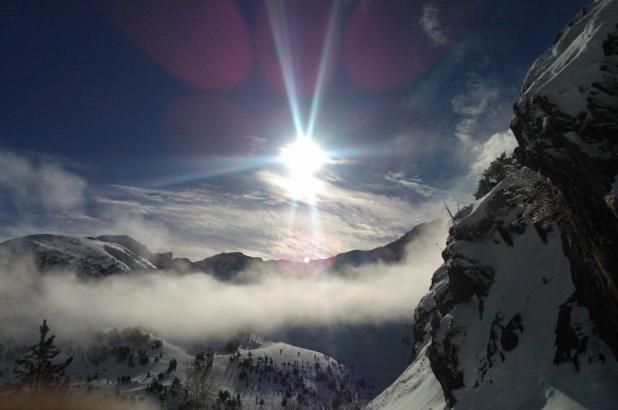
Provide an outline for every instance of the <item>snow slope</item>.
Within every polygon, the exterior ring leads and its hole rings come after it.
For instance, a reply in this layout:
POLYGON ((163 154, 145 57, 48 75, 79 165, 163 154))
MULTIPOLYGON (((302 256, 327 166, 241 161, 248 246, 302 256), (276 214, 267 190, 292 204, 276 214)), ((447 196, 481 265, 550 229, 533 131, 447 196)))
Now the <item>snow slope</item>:
POLYGON ((570 274, 569 261, 563 251, 559 228, 550 220, 554 210, 536 204, 546 204, 542 177, 527 168, 522 168, 503 181, 486 196, 456 216, 445 255, 445 266, 436 272, 430 291, 415 310, 415 360, 399 379, 367 407, 372 409, 443 408, 445 403, 457 409, 495 408, 510 409, 558 409, 567 407, 575 409, 610 409, 618 407, 618 367, 610 349, 593 331, 587 309, 571 300, 575 290, 570 274), (566 332, 570 336, 561 338, 560 332, 566 332))
POLYGON ((618 0, 599 0, 590 5, 562 30, 553 46, 534 63, 526 78, 511 126, 520 146, 514 151, 518 164, 491 192, 457 214, 449 231, 443 266, 435 272, 429 292, 415 310, 413 361, 401 377, 368 405, 370 409, 595 409, 618 409, 618 206, 612 187, 618 168, 618 0))
MULTIPOLYGON (((359 397, 365 389, 350 370, 332 358, 321 353, 280 342, 264 342, 255 340, 251 343, 242 346, 235 352, 213 352, 214 393, 227 390, 234 397, 239 393, 243 409, 257 409, 280 408, 282 400, 286 397, 290 407, 301 401, 304 408, 330 408, 334 400, 340 400, 342 409, 356 408, 364 403, 359 397)), ((186 371, 196 357, 189 352, 206 353, 211 350, 201 347, 183 347, 158 338, 138 328, 98 332, 89 343, 67 344, 62 345, 65 354, 74 356, 73 362, 66 371, 75 387, 114 392, 130 398, 145 399, 157 399, 157 395, 148 388, 156 380, 165 386, 170 386, 175 377, 184 382, 186 371), (178 365, 170 372, 169 367, 173 359, 178 365)), ((0 350, 0 381, 13 382, 11 368, 14 357, 22 347, 7 343, 0 350)), ((175 408, 173 399, 167 398, 164 408, 175 408)))
POLYGON ((153 269, 157 269, 150 261, 142 257, 131 250, 119 244, 99 240, 92 238, 84 238, 73 236, 39 234, 9 240, 0 244, 0 257, 5 258, 12 256, 32 256, 38 268, 43 271, 58 270, 69 270, 74 271, 86 277, 101 277, 116 273, 153 269))
MULTIPOLYGON (((373 266, 372 274, 379 275, 389 266, 403 261, 407 250, 424 249, 430 247, 439 251, 439 243, 443 243, 442 233, 438 237, 435 232, 443 232, 444 222, 439 220, 416 226, 402 237, 384 246, 369 250, 357 250, 344 253, 325 260, 312 261, 308 264, 282 261, 264 261, 237 252, 220 254, 194 262, 187 259, 174 258, 171 253, 152 253, 146 246, 127 236, 121 235, 109 235, 85 238, 61 235, 32 235, 0 243, 0 260, 9 256, 31 256, 43 272, 65 270, 74 271, 85 278, 104 277, 113 274, 122 274, 163 269, 174 271, 202 271, 222 281, 240 282, 256 279, 242 274, 244 269, 271 274, 275 272, 284 275, 353 275, 357 266, 373 266)), ((409 337, 409 319, 383 323, 339 324, 335 326, 309 326, 302 324, 293 325, 262 336, 328 354, 353 369, 360 378, 364 378, 370 388, 363 392, 364 398, 372 397, 391 383, 405 367, 410 354, 410 345, 401 342, 409 337), (370 351, 381 351, 380 355, 366 354, 370 351)))

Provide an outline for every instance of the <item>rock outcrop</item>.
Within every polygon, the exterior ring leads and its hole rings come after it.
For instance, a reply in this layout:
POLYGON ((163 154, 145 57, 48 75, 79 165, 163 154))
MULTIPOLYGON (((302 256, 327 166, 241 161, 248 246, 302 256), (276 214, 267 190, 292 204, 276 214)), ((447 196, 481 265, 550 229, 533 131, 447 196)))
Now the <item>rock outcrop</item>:
POLYGON ((369 408, 405 409, 452 408, 463 409, 496 408, 507 409, 618 408, 618 292, 618 226, 613 188, 618 170, 618 0, 598 1, 579 14, 558 36, 553 46, 533 64, 524 82, 521 96, 514 107, 515 115, 511 126, 520 146, 515 151, 517 162, 507 177, 487 195, 455 215, 443 255, 444 265, 434 274, 430 290, 414 311, 414 351, 411 364, 399 379, 370 404, 369 408))

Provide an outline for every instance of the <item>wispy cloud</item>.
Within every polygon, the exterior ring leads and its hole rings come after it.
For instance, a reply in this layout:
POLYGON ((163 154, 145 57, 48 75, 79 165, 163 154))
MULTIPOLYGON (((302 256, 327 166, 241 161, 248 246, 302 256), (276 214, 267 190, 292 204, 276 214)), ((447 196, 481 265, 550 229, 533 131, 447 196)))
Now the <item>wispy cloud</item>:
MULTIPOLYGON (((512 114, 499 82, 472 74, 464 91, 452 97, 451 106, 457 121, 450 140, 429 127, 408 128, 380 148, 386 154, 374 158, 340 157, 326 165, 326 170, 320 176, 323 189, 317 196, 315 206, 290 201, 285 190, 275 182, 282 179, 284 170, 267 166, 235 172, 234 181, 214 184, 207 180, 155 189, 132 186, 89 187, 85 180, 52 159, 37 159, 5 152, 0 152, 0 162, 7 171, 0 175, 1 207, 22 214, 17 218, 5 217, 0 236, 6 238, 26 234, 45 232, 85 235, 108 234, 127 234, 146 244, 154 251, 173 251, 176 255, 199 259, 221 252, 239 251, 265 258, 305 259, 327 257, 347 250, 372 248, 396 239, 417 224, 443 215, 442 201, 464 203, 470 201, 480 173, 493 158, 503 151, 509 151, 516 143, 505 127, 512 114), (433 156, 429 170, 416 165, 433 156)), ((261 138, 254 138, 256 150, 267 143, 261 138)))
POLYGON ((440 18, 440 11, 433 3, 429 2, 422 6, 422 14, 419 21, 423 30, 433 43, 437 45, 443 45, 447 43, 448 39, 440 18))
MULTIPOLYGON (((486 126, 486 122, 502 108, 499 104, 501 95, 497 82, 488 79, 484 79, 477 75, 471 75, 468 83, 466 92, 461 94, 455 95, 452 99, 452 104, 453 112, 460 117, 456 127, 455 134, 460 141, 465 142, 470 139, 481 139, 483 130, 479 129, 479 125, 486 126)), ((507 124, 505 123, 502 128, 507 124)))
MULTIPOLYGON (((7 218, 0 231, 0 237, 6 239, 21 235, 45 232, 81 235, 114 234, 127 234, 144 243, 154 251, 173 251, 176 255, 199 259, 221 252, 239 251, 265 258, 287 259, 324 258, 347 250, 372 248, 396 239, 416 224, 435 218, 435 209, 418 205, 398 196, 378 193, 348 184, 343 178, 323 179, 325 190, 320 194, 316 207, 290 201, 284 191, 273 184, 274 179, 282 177, 278 170, 268 169, 243 174, 245 189, 235 192, 224 187, 195 182, 189 186, 153 189, 131 186, 116 185, 87 190, 86 181, 52 160, 36 162, 24 156, 4 153, 0 158, 10 171, 3 174, 2 186, 12 207, 20 207, 21 218, 7 218), (44 209, 37 205, 44 200, 44 209)), ((392 182, 384 180, 393 186, 408 185, 405 189, 412 190, 411 181, 392 182)), ((419 185, 416 189, 426 193, 429 188, 419 185)), ((7 204, 0 204, 0 208, 6 209, 7 204)))
POLYGON ((423 183, 421 179, 417 178, 406 178, 404 173, 400 171, 401 172, 389 172, 385 177, 386 180, 400 185, 417 193, 423 197, 428 198, 435 194, 438 190, 434 187, 423 183))
POLYGON ((518 144, 510 128, 502 132, 495 133, 484 142, 482 143, 470 146, 469 149, 474 152, 473 157, 471 154, 470 173, 476 177, 480 177, 482 173, 494 159, 504 152, 510 154, 518 144))
POLYGON ((44 211, 57 211, 76 207, 82 205, 84 200, 84 194, 87 184, 83 179, 63 169, 61 164, 45 159, 25 156, 4 150, 0 150, 0 192, 3 200, 12 204, 17 211, 34 208, 44 211))
POLYGON ((510 153, 517 145, 516 139, 508 127, 512 113, 510 101, 502 86, 495 80, 491 78, 484 78, 471 72, 465 92, 455 95, 451 101, 453 112, 459 117, 455 125, 456 151, 456 159, 461 164, 462 172, 452 182, 451 194, 457 198, 470 198, 484 169, 488 166, 490 162, 503 152, 510 153))

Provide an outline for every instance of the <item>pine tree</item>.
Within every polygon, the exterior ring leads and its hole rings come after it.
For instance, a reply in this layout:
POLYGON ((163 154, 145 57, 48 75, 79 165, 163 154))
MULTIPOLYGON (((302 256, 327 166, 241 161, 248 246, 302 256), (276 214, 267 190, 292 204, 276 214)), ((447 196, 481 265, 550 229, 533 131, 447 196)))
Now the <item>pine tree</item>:
POLYGON ((512 156, 508 156, 504 151, 502 154, 492 161, 487 169, 485 169, 480 180, 479 180, 477 189, 474 195, 475 199, 478 199, 484 196, 489 192, 500 182, 505 178, 512 169, 516 166, 517 162, 512 156))
POLYGON ((25 388, 33 392, 45 390, 53 390, 64 389, 68 386, 69 378, 64 375, 64 371, 72 361, 72 356, 59 363, 52 362, 61 352, 59 348, 54 345, 55 335, 47 336, 50 330, 45 319, 43 323, 40 327, 40 335, 39 342, 26 350, 19 359, 15 361, 15 365, 13 371, 20 383, 20 388, 25 388))
POLYGON ((172 358, 169 362, 166 372, 168 374, 176 370, 177 366, 177 360, 174 358, 172 358))

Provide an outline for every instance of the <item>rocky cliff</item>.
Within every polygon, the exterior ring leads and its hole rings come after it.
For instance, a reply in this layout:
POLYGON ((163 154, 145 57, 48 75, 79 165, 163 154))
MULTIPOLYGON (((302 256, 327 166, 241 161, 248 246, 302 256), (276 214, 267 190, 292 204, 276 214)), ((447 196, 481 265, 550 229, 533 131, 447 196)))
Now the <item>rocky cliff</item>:
POLYGON ((431 287, 414 312, 414 351, 411 364, 398 380, 370 404, 368 408, 409 409, 449 408, 466 409, 490 408, 513 409, 618 409, 618 311, 618 222, 615 204, 615 180, 618 168, 618 0, 596 1, 564 28, 551 48, 534 63, 526 77, 511 126, 520 146, 515 151, 517 162, 507 177, 485 196, 456 215, 450 229, 442 267, 434 274, 431 287))

